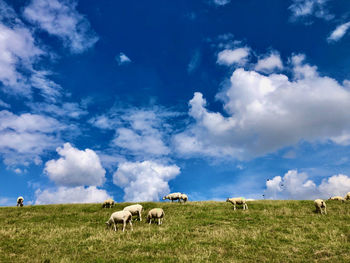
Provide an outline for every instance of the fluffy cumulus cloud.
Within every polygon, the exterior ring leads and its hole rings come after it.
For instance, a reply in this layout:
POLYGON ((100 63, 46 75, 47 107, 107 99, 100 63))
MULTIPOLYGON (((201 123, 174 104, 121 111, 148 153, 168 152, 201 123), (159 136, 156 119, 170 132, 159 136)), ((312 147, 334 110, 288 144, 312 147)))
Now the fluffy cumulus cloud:
POLYGON ((57 152, 61 157, 57 160, 51 160, 45 163, 45 172, 50 179, 56 183, 56 185, 65 186, 80 186, 84 185, 93 186, 98 186, 102 185, 105 181, 105 175, 106 171, 102 166, 100 160, 98 156, 93 150, 87 149, 83 151, 75 148, 69 143, 65 143, 63 147, 58 147, 57 152))
POLYGON ((61 186, 56 189, 36 190, 35 195, 36 199, 35 204, 37 205, 50 204, 77 203, 97 203, 102 202, 107 199, 112 197, 104 190, 96 188, 95 186, 85 187, 81 186, 75 187, 65 187, 61 186))
POLYGON ((124 64, 128 64, 131 63, 131 59, 128 57, 122 52, 119 52, 121 53, 117 56, 116 57, 116 61, 117 61, 119 66, 124 64))
POLYGON ((308 17, 313 16, 327 20, 329 20, 333 19, 334 15, 330 14, 327 8, 327 2, 330 0, 293 0, 292 4, 289 8, 292 14, 292 20, 303 19, 307 18, 308 17))
POLYGON ((62 40, 64 45, 74 53, 80 53, 93 46, 97 42, 98 38, 95 33, 90 27, 89 21, 81 14, 76 10, 77 2, 68 0, 32 0, 24 10, 23 15, 27 20, 48 33, 62 40))
POLYGON ((309 179, 307 173, 300 173, 296 170, 289 170, 283 177, 277 176, 272 179, 267 181, 266 184, 265 197, 269 199, 313 199, 320 198, 327 199, 332 196, 338 195, 343 196, 349 191, 350 187, 350 177, 341 174, 332 176, 328 178, 322 180, 321 184, 317 186, 313 181, 309 179))
POLYGON ((340 40, 346 33, 350 27, 350 22, 348 22, 343 24, 342 24, 336 27, 336 29, 332 32, 328 38, 327 37, 328 42, 335 42, 340 40))
POLYGON ((234 65, 244 65, 247 61, 247 59, 250 53, 250 49, 247 47, 239 47, 241 48, 230 49, 226 49, 219 52, 217 58, 217 63, 221 65, 227 65, 225 66, 234 65))
POLYGON ((127 162, 119 164, 117 171, 113 174, 113 183, 124 189, 124 200, 133 202, 140 201, 158 201, 162 195, 169 193, 169 188, 168 181, 175 178, 180 172, 179 166, 173 165, 165 165, 152 161, 144 161, 142 162, 127 162))
POLYGON ((283 69, 283 65, 282 61, 278 52, 273 52, 264 57, 259 58, 257 63, 255 66, 255 70, 258 71, 262 72, 269 73, 277 69, 283 69))
POLYGON ((0 153, 4 159, 6 165, 10 165, 23 164, 27 164, 33 161, 38 164, 40 163, 40 157, 46 152, 55 148, 60 142, 58 134, 67 129, 66 125, 62 124, 55 119, 44 115, 25 113, 18 115, 12 113, 6 110, 0 111, 0 153))
POLYGON ((226 116, 218 112, 212 112, 208 110, 206 101, 201 93, 195 93, 193 98, 189 103, 190 108, 189 115, 193 118, 193 122, 186 130, 174 136, 174 146, 181 155, 193 155, 197 154, 218 157, 229 156, 243 159, 266 154, 290 145, 294 145, 301 141, 318 142, 330 141, 345 145, 350 143, 350 117, 348 113, 350 109, 350 91, 330 77, 320 76, 315 66, 304 63, 304 56, 296 55, 291 58, 293 75, 291 79, 283 74, 270 74, 266 76, 254 71, 248 71, 240 67, 234 71, 230 79, 230 86, 217 96, 222 100, 226 116))

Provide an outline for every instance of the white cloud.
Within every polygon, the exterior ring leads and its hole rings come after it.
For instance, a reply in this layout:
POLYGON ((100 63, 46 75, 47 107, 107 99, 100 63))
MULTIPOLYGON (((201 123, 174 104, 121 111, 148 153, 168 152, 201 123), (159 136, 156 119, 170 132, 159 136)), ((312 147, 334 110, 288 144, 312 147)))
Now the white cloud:
POLYGON ((231 2, 231 0, 213 0, 213 3, 217 5, 222 6, 227 4, 231 2))
POLYGON ((321 184, 317 186, 313 181, 308 179, 308 175, 305 173, 300 173, 296 170, 289 170, 283 177, 277 176, 272 179, 267 181, 266 184, 265 197, 269 199, 314 199, 318 198, 327 199, 332 196, 338 195, 343 196, 349 191, 350 187, 350 177, 341 174, 332 176, 322 180, 321 184))
POLYGON ((71 102, 65 102, 60 104, 42 103, 37 102, 35 103, 28 103, 28 106, 31 108, 32 112, 39 113, 47 113, 51 115, 51 116, 68 117, 74 119, 78 119, 83 116, 88 114, 88 111, 83 108, 79 103, 71 102))
POLYGON ((280 57, 280 54, 276 52, 272 52, 272 53, 266 56, 260 58, 255 66, 255 70, 258 71, 262 72, 269 73, 276 69, 283 69, 283 64, 280 57))
POLYGON ((4 110, 0 112, 0 153, 4 159, 6 165, 25 164, 25 165, 34 160, 36 163, 40 163, 40 156, 44 154, 47 151, 54 149, 60 142, 60 140, 56 134, 68 128, 63 124, 59 123, 56 119, 42 115, 26 113, 20 115, 16 115, 8 111, 4 110))
POLYGON ((64 0, 60 1, 56 0, 32 0, 24 10, 23 14, 26 19, 48 33, 61 39, 64 45, 74 53, 80 53, 92 47, 97 42, 98 38, 91 28, 88 20, 76 10, 77 1, 64 0))
POLYGON ((102 185, 105 181, 105 175, 106 171, 102 166, 98 155, 92 150, 86 148, 84 152, 73 147, 69 143, 65 143, 63 148, 59 147, 56 150, 61 157, 57 160, 51 160, 45 163, 45 172, 49 178, 53 181, 58 185, 65 186, 82 186, 80 185, 98 186, 102 185))
POLYGON ((345 35, 347 31, 350 27, 350 22, 349 22, 342 24, 336 27, 336 29, 332 32, 328 38, 327 37, 328 42, 334 42, 338 41, 345 35))
POLYGON ((11 107, 10 104, 7 103, 0 99, 0 107, 6 108, 10 108, 11 107))
POLYGON ((222 100, 226 116, 218 112, 210 112, 207 108, 206 102, 201 93, 195 93, 193 98, 189 103, 190 107, 189 114, 194 121, 186 130, 174 136, 174 146, 181 155, 203 155, 215 157, 222 157, 249 158, 270 153, 287 146, 294 145, 301 141, 320 142, 330 140, 339 144, 348 144, 350 131, 350 92, 335 80, 326 76, 320 76, 316 67, 303 63, 304 56, 298 55, 291 59, 292 63, 293 79, 289 79, 285 74, 272 74, 265 76, 253 71, 247 71, 241 68, 235 70, 230 79, 230 86, 217 96, 222 100))
POLYGON ((35 205, 52 204, 77 203, 99 203, 111 197, 105 190, 96 188, 95 186, 91 186, 86 188, 82 186, 76 187, 59 187, 56 189, 48 189, 42 190, 38 189, 35 193, 36 198, 35 205))
POLYGON ((171 128, 166 122, 166 119, 170 118, 177 114, 177 113, 156 108, 154 109, 130 109, 125 111, 112 110, 110 113, 98 116, 89 121, 91 124, 101 129, 115 130, 115 136, 110 146, 116 146, 121 148, 134 156, 144 156, 149 157, 149 155, 160 156, 169 154, 170 150, 166 143, 167 137, 170 132, 171 128))
POLYGON ((327 8, 326 7, 328 0, 293 0, 293 4, 289 7, 289 9, 292 13, 292 20, 303 19, 310 16, 314 16, 318 18, 321 18, 326 20, 330 20, 334 18, 334 15, 330 14, 327 8))
POLYGON ((3 85, 2 89, 8 93, 22 96, 31 97, 33 88, 38 89, 40 92, 46 99, 53 100, 60 95, 59 91, 62 87, 47 78, 50 72, 42 70, 35 70, 34 67, 46 53, 36 43, 33 35, 30 29, 25 26, 17 16, 13 9, 4 2, 0 0, 0 81, 3 85))
POLYGON ((132 62, 130 58, 126 56, 123 52, 120 52, 120 53, 116 58, 117 61, 119 66, 125 64, 131 63, 132 62))
POLYGON ((158 201, 161 196, 170 192, 168 181, 175 178, 180 172, 180 168, 175 165, 165 165, 151 161, 145 161, 143 162, 130 162, 120 163, 118 168, 113 177, 114 184, 123 188, 125 194, 124 196, 124 200, 133 202, 140 201, 158 201))
POLYGON ((247 47, 240 47, 242 48, 230 49, 226 49, 218 53, 217 62, 218 64, 223 65, 229 66, 230 65, 244 65, 247 61, 247 59, 250 53, 250 49, 247 47))

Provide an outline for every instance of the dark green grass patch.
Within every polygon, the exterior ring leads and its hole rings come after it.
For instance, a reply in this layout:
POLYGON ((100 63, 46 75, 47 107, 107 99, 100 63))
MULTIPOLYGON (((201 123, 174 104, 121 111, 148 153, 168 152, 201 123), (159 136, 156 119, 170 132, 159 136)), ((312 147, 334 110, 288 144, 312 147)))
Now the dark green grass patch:
POLYGON ((57 205, 14 207, 0 207, 0 262, 350 262, 350 203, 327 202, 327 215, 315 214, 313 201, 254 201, 248 203, 249 210, 245 211, 240 208, 234 211, 231 204, 224 202, 189 202, 185 204, 173 203, 142 203, 145 209, 142 221, 133 221, 134 231, 128 226, 125 233, 121 233, 121 225, 118 232, 106 229, 105 224, 112 212, 120 210, 130 203, 119 203, 112 209, 102 209, 100 204, 57 205), (162 207, 166 213, 163 225, 147 224, 145 218, 148 210, 155 207, 162 207))

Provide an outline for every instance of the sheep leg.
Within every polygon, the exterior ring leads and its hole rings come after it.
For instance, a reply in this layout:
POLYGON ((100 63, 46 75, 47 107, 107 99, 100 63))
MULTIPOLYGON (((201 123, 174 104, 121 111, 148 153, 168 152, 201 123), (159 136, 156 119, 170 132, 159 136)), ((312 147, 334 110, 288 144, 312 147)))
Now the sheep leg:
POLYGON ((160 225, 160 218, 158 218, 158 225, 160 225))
POLYGON ((326 206, 324 209, 324 213, 327 214, 326 210, 326 206))
POLYGON ((150 220, 149 218, 149 225, 150 225, 152 221, 152 217, 150 220))
POLYGON ((234 203, 234 210, 236 210, 236 205, 234 203))
POLYGON ((129 222, 131 227, 131 231, 133 231, 133 228, 131 220, 129 222))
POLYGON ((139 215, 139 221, 142 221, 142 218, 140 210, 138 213, 139 215))
POLYGON ((114 225, 114 231, 117 231, 116 223, 114 222, 113 221, 114 225))
POLYGON ((126 224, 126 221, 123 221, 123 232, 124 232, 126 224))

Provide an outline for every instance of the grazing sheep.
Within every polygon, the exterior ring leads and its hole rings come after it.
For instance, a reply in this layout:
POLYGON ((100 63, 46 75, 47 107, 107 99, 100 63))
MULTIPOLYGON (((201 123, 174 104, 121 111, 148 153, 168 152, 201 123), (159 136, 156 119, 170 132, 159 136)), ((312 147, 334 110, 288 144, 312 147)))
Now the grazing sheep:
POLYGON ((344 198, 346 200, 350 200, 350 192, 348 192, 344 198))
POLYGON ((143 208, 142 205, 138 204, 134 204, 136 205, 131 205, 124 208, 123 211, 128 211, 133 215, 137 215, 139 220, 142 221, 142 217, 141 216, 143 208))
POLYGON ((334 196, 332 197, 331 197, 327 200, 333 200, 340 201, 344 202, 345 201, 343 197, 339 196, 334 196))
POLYGON ((113 199, 107 199, 107 201, 106 199, 102 205, 102 208, 111 208, 113 207, 115 203, 113 199))
POLYGON ((182 193, 180 197, 180 201, 181 199, 185 204, 188 200, 188 196, 187 195, 182 193))
POLYGON ((20 195, 17 199, 17 208, 18 206, 23 207, 24 198, 21 196, 20 195))
POLYGON ((320 212, 322 214, 324 211, 324 214, 327 214, 326 209, 326 203, 321 199, 316 199, 314 202, 316 208, 316 212, 320 212))
POLYGON ((249 209, 248 208, 248 207, 244 198, 240 197, 236 198, 227 198, 226 202, 229 202, 233 204, 234 206, 234 210, 236 210, 236 205, 243 205, 243 210, 249 209))
POLYGON ((172 193, 163 197, 163 200, 168 199, 172 201, 173 202, 174 200, 178 200, 179 203, 181 199, 181 196, 182 194, 178 192, 176 193, 172 193))
POLYGON ((113 225, 114 225, 114 231, 117 231, 117 223, 123 222, 123 229, 122 231, 124 232, 126 224, 127 223, 129 222, 131 227, 131 231, 133 231, 132 222, 132 214, 128 211, 119 211, 113 213, 108 221, 106 222, 107 228, 113 225))
POLYGON ((159 208, 155 208, 151 209, 148 213, 147 218, 147 221, 150 225, 152 221, 152 219, 154 219, 154 223, 157 218, 158 220, 158 225, 162 224, 165 213, 164 213, 163 209, 159 208))

